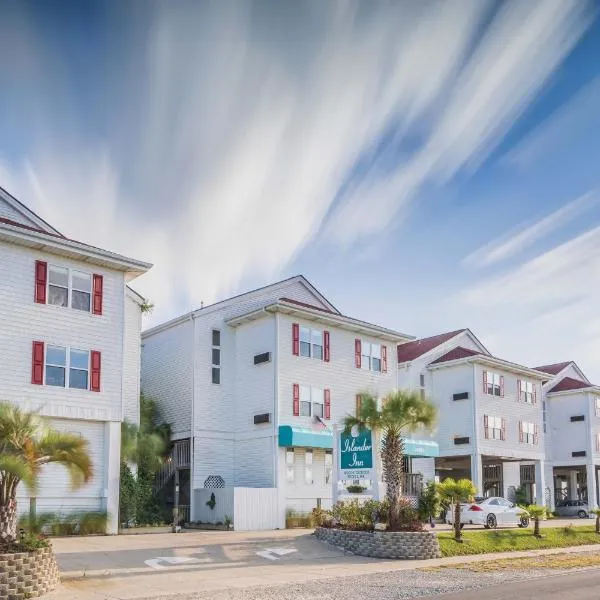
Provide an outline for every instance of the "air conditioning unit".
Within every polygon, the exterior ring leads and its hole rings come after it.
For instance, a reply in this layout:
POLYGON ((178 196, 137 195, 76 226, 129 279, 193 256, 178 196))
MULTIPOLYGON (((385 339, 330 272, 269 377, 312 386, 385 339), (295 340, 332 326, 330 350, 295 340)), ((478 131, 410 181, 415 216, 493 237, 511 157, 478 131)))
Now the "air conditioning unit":
POLYGON ((256 365, 264 363, 271 362, 271 353, 269 352, 265 352, 260 354, 256 354, 254 357, 254 364, 256 365))
POLYGON ((263 414, 258 414, 254 415, 254 424, 261 424, 270 423, 271 421, 271 414, 269 413, 261 413, 263 414))
POLYGON ((470 442, 470 438, 468 437, 458 437, 454 438, 454 444, 457 445, 469 444, 470 442))
POLYGON ((461 393, 457 393, 453 394, 453 401, 464 400, 468 399, 469 397, 469 393, 467 392, 463 392, 461 393))

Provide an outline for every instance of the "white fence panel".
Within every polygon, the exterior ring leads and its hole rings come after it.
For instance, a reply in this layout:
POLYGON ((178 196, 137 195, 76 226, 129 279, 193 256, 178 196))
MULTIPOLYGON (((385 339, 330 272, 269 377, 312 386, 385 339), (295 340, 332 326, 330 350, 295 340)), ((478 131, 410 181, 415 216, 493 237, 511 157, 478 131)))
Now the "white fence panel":
POLYGON ((219 522, 223 523, 226 516, 233 520, 234 516, 234 488, 201 488, 195 490, 194 516, 192 514, 192 520, 207 523, 215 523, 219 522), (210 500, 213 492, 215 496, 215 505, 212 510, 207 504, 210 500))
POLYGON ((276 488, 234 488, 234 529, 238 531, 271 530, 278 528, 278 497, 276 488))

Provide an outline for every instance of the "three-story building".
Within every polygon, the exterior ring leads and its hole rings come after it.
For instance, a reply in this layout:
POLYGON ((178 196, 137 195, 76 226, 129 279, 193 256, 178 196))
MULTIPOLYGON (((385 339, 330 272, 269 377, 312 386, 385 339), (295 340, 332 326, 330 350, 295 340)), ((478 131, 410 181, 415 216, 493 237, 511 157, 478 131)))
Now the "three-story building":
MULTIPOLYGON (((192 490, 216 485, 230 487, 272 487, 278 490, 280 523, 284 522, 285 511, 291 509, 306 513, 317 505, 329 506, 332 495, 332 426, 343 422, 345 416, 355 412, 363 391, 382 397, 396 387, 395 350, 398 343, 409 340, 410 336, 343 315, 301 275, 287 280, 205 307, 143 333, 142 387, 144 392, 158 400, 165 419, 172 423, 174 440, 191 441, 190 477, 192 490)), ((437 445, 413 441, 408 444, 409 453, 422 457, 434 455, 437 445)))
POLYGON ((548 377, 540 371, 494 357, 467 328, 398 345, 398 387, 419 389, 439 407, 439 420, 436 434, 440 455, 435 462, 435 475, 441 480, 449 476, 456 478, 468 477, 473 481, 480 494, 513 497, 517 488, 522 485, 532 501, 535 497, 542 503, 545 496, 545 456, 541 394, 542 382, 548 377))
MULTIPOLYGON (((57 465, 49 465, 43 468, 37 498, 37 512, 107 511, 110 516, 108 532, 117 533, 119 488, 120 428, 123 419, 138 421, 141 310, 142 298, 127 286, 128 282, 149 269, 151 265, 67 238, 6 192, 0 188, 0 344, 4 364, 0 376, 0 398, 49 417, 51 427, 80 435, 88 440, 94 471, 93 479, 81 489, 72 492, 65 469, 57 465)), ((27 489, 20 485, 18 507, 27 511, 27 489)))

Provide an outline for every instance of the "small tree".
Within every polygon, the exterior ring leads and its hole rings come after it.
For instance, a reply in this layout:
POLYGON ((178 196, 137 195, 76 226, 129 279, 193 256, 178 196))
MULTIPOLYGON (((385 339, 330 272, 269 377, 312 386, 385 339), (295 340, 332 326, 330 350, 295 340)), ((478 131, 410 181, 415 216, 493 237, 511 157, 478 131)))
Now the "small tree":
POLYGON ((68 472, 74 490, 89 481, 93 473, 87 440, 73 434, 60 432, 50 428, 45 420, 36 413, 26 412, 12 404, 0 402, 0 541, 10 542, 16 539, 17 516, 16 505, 16 491, 20 482, 24 482, 31 492, 35 492, 43 464, 60 463, 68 472))
POLYGON ((419 516, 423 522, 428 521, 433 527, 433 520, 440 510, 441 504, 441 500, 437 484, 433 481, 429 481, 424 488, 419 500, 419 516))
POLYGON ((529 505, 526 509, 531 517, 534 521, 534 528, 533 535, 538 538, 541 537, 540 532, 540 519, 544 518, 546 514, 546 510, 545 506, 533 505, 529 505))
POLYGON ((461 516, 460 506, 461 502, 471 502, 476 492, 476 489, 472 481, 468 479, 462 479, 457 481, 452 478, 447 478, 437 487, 441 498, 453 506, 454 512, 453 526, 454 530, 454 539, 462 543, 461 516))
POLYGON ((381 435, 382 447, 381 457, 384 477, 386 484, 386 498, 390 506, 389 521, 390 530, 395 531, 399 527, 401 490, 403 469, 404 442, 403 435, 407 432, 414 431, 420 427, 430 429, 436 421, 437 409, 433 404, 413 391, 396 390, 383 398, 379 409, 377 398, 367 393, 361 394, 361 408, 359 414, 355 416, 348 415, 344 421, 346 434, 356 426, 360 429, 368 428, 381 435))
POLYGON ((591 509, 590 512, 596 516, 595 525, 595 532, 600 535, 600 509, 596 508, 595 509, 591 509))

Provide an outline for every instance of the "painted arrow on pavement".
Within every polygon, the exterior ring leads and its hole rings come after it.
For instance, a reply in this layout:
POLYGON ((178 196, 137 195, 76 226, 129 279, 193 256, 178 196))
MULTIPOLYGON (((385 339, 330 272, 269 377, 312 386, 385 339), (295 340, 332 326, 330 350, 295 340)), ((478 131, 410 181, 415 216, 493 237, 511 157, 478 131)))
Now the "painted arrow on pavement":
POLYGON ((256 552, 257 555, 262 557, 266 559, 274 561, 279 559, 279 557, 296 552, 296 549, 286 548, 269 548, 262 551, 256 552))

